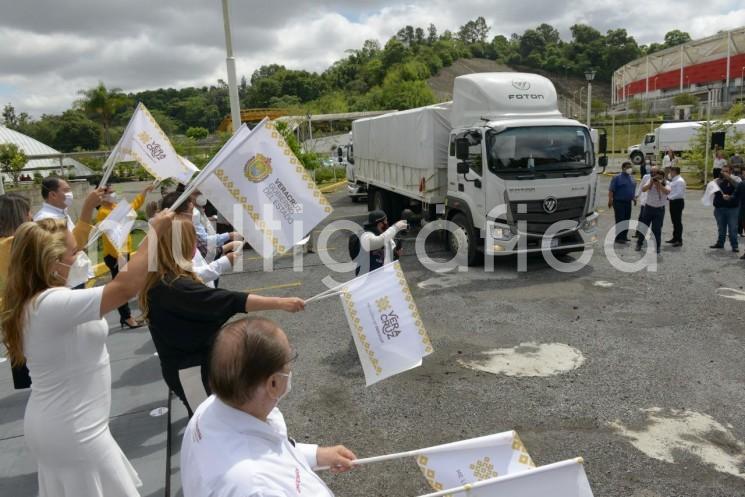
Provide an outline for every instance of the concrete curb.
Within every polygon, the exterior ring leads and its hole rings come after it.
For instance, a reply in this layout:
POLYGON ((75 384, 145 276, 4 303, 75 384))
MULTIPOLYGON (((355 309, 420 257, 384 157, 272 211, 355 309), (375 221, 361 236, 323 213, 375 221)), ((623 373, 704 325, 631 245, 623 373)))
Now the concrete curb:
POLYGON ((323 186, 320 190, 322 194, 331 193, 335 191, 340 187, 347 184, 347 180, 346 179, 330 185, 323 186))

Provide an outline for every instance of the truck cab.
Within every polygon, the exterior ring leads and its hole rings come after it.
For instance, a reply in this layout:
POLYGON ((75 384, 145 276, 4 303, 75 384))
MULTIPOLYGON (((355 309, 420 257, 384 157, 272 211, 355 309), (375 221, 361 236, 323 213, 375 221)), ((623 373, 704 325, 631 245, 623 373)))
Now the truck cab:
POLYGON ((630 159, 633 164, 638 166, 642 164, 647 156, 656 157, 658 149, 656 134, 654 133, 647 133, 644 138, 643 143, 630 146, 628 150, 630 159))
POLYGON ((558 119, 490 121, 486 126, 454 130, 450 137, 448 164, 448 208, 458 211, 449 218, 463 230, 462 237, 450 236, 451 250, 457 253, 459 240, 469 240, 469 259, 476 257, 476 245, 484 245, 483 252, 493 254, 540 251, 544 235, 550 236, 551 249, 569 251, 584 248, 586 241, 579 231, 594 232, 597 215, 594 211, 596 182, 595 155, 589 130, 578 121, 558 119))

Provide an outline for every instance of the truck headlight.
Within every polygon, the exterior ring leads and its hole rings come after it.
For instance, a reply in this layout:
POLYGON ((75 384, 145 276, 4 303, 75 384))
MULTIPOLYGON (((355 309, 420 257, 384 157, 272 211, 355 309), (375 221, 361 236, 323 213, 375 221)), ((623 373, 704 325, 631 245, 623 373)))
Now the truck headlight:
POLYGON ((491 234, 491 238, 494 240, 509 240, 514 237, 509 226, 499 225, 494 223, 490 223, 488 227, 491 234))

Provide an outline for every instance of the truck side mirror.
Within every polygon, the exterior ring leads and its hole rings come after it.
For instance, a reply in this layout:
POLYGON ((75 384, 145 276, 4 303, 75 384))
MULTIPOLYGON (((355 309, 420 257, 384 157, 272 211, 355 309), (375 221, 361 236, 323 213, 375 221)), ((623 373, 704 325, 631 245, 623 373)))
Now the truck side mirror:
POLYGON ((469 157, 469 141, 464 138, 460 138, 455 140, 456 150, 456 158, 461 161, 467 161, 469 157))
POLYGON ((602 154, 606 154, 607 150, 607 135, 605 134, 600 134, 599 137, 599 153, 602 154))
POLYGON ((338 147, 337 150, 337 155, 340 160, 340 162, 343 157, 343 151, 341 147, 338 147))
POLYGON ((459 162, 457 165, 457 174, 468 174, 470 170, 470 165, 466 162, 459 162))
POLYGON ((608 164, 608 158, 606 155, 602 155, 604 156, 599 157, 598 161, 598 165, 603 169, 603 172, 605 170, 608 164))

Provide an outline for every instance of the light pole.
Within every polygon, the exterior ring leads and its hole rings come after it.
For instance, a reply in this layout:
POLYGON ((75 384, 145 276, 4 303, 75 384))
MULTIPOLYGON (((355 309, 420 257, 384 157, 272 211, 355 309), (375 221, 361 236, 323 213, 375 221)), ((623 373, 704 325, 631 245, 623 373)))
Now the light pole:
POLYGON ((224 22, 224 27, 226 43, 226 61, 228 77, 229 94, 233 132, 237 131, 241 124, 241 118, 239 97, 237 83, 235 63, 235 59, 233 55, 232 39, 230 27, 229 11, 228 0, 222 0, 222 6, 224 22))
POLYGON ((707 99, 706 122, 705 161, 704 174, 704 184, 705 186, 708 182, 709 151, 711 135, 710 130, 711 101, 711 89, 707 86, 707 99))
POLYGON ((591 83, 595 76, 595 70, 589 69, 585 72, 585 76, 588 83, 587 90, 587 117, 586 124, 589 129, 591 126, 591 103, 592 85, 591 83))

